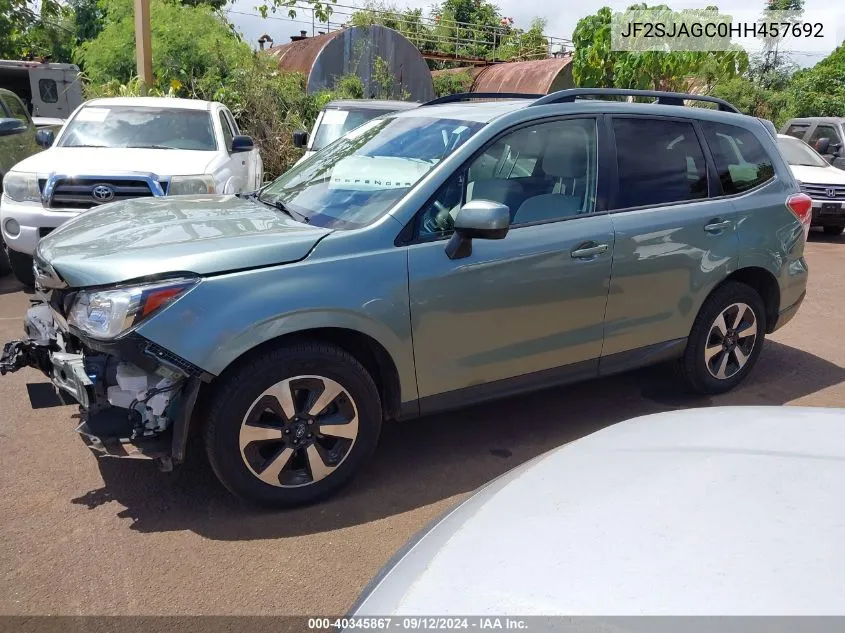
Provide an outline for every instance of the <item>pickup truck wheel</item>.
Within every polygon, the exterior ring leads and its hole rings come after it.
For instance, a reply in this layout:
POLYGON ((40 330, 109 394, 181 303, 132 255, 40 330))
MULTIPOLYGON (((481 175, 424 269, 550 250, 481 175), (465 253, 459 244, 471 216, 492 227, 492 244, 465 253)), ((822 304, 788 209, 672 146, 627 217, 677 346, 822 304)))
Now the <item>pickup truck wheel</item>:
POLYGON ((762 349, 766 327, 764 305, 758 293, 748 285, 730 280, 715 290, 705 302, 694 322, 684 355, 677 363, 676 370, 694 390, 704 394, 719 394, 730 390, 740 383, 752 369, 762 349))
POLYGON ((841 235, 845 231, 845 227, 841 226, 824 226, 823 229, 825 235, 836 236, 841 235))
POLYGON ((11 269, 14 276, 21 284, 29 288, 34 287, 35 283, 33 268, 33 260, 31 256, 7 248, 6 251, 11 269))
POLYGON ((223 485, 237 496, 266 506, 287 507, 314 502, 335 492, 347 482, 372 455, 377 443, 382 421, 379 393, 370 375, 356 359, 340 348, 319 342, 305 342, 282 346, 267 352, 222 378, 222 382, 207 409, 210 413, 205 426, 205 444, 211 466, 223 485))

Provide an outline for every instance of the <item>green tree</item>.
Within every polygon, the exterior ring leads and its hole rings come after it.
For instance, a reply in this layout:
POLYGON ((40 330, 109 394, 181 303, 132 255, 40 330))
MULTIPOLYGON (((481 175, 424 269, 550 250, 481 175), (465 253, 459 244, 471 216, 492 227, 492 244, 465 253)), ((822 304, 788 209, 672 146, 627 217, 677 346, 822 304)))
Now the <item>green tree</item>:
POLYGON ((437 97, 460 93, 470 92, 473 82, 473 77, 469 70, 465 69, 455 70, 443 71, 433 77, 433 84, 435 93, 437 97))
POLYGON ((796 73, 790 86, 789 91, 792 102, 793 116, 845 116, 845 42, 827 57, 819 62, 814 67, 796 73))
POLYGON ((501 46, 496 48, 494 52, 496 59, 504 61, 542 59, 549 57, 549 45, 548 40, 544 34, 548 22, 542 18, 536 18, 532 21, 529 30, 513 29, 504 39, 501 46))
POLYGON ((39 2, 27 0, 0 0, 0 58, 19 59, 46 57, 56 61, 69 61, 74 40, 73 12, 65 5, 53 0, 43 0, 39 2))
MULTIPOLYGON (((716 51, 704 51, 688 50, 666 51, 639 50, 633 51, 613 50, 611 38, 613 15, 610 8, 604 6, 597 13, 580 19, 573 34, 573 77, 576 84, 583 87, 609 87, 666 90, 704 90, 718 81, 733 78, 748 68, 748 54, 738 48, 716 51)), ((715 7, 704 9, 686 9, 677 13, 664 4, 650 7, 643 3, 630 6, 627 11, 654 10, 664 14, 660 21, 667 23, 696 21, 705 11, 708 19, 713 19, 715 7)))
MULTIPOLYGON (((151 32, 153 71, 157 86, 165 90, 172 86, 180 95, 191 95, 209 91, 209 87, 223 83, 252 56, 252 52, 248 44, 242 41, 227 22, 206 5, 190 6, 167 0, 151 0, 151 32)), ((94 84, 115 80, 126 83, 136 72, 133 0, 106 0, 106 20, 102 31, 92 40, 84 42, 77 50, 77 55, 84 66, 85 74, 94 84)))

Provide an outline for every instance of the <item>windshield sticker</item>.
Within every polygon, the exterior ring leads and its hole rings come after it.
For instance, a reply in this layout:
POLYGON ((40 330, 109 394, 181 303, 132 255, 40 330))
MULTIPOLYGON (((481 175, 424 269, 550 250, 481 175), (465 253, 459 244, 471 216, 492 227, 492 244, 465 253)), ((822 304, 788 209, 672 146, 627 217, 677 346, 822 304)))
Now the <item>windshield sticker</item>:
POLYGON ((322 125, 342 125, 346 120, 349 114, 349 111, 339 110, 326 110, 321 122, 322 125))
POLYGON ((373 157, 357 155, 346 158, 338 162, 332 171, 329 189, 335 189, 369 191, 405 188, 409 188, 431 169, 431 164, 424 162, 395 157, 373 157))
POLYGON ((104 122, 111 110, 107 108, 101 108, 89 107, 87 108, 83 108, 77 115, 75 120, 85 122, 104 122))

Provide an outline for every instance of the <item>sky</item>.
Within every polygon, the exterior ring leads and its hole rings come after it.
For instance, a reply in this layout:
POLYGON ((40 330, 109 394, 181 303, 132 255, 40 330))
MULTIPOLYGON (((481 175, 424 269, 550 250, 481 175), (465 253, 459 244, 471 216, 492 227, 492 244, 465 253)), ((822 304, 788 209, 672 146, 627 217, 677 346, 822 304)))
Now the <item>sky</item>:
MULTIPOLYGON (((544 17, 547 21, 546 35, 569 39, 579 19, 595 12, 605 5, 614 10, 623 10, 632 4, 635 0, 559 0, 555 2, 548 0, 493 0, 504 16, 513 18, 517 27, 527 28, 534 17, 544 17)), ((269 34, 276 44, 288 42, 290 36, 298 34, 300 30, 312 31, 311 15, 309 9, 300 9, 295 20, 283 18, 284 11, 265 19, 261 18, 256 9, 262 0, 233 0, 227 7, 229 18, 247 40, 256 48, 258 38, 265 33, 269 34)), ((803 52, 793 54, 794 61, 802 66, 810 66, 823 57, 845 39, 845 9, 832 11, 830 7, 839 4, 828 0, 805 0, 805 20, 816 22, 822 22, 830 36, 821 41, 816 41, 803 52)), ((755 15, 762 10, 763 0, 708 0, 696 2, 689 0, 671 0, 666 3, 676 10, 687 8, 701 8, 715 4, 722 12, 736 15, 739 11, 743 18, 747 15, 755 15)), ((346 8, 363 4, 362 0, 337 0, 334 22, 343 22, 354 8, 346 8)), ((428 9, 433 4, 432 0, 395 0, 395 6, 428 9)), ((656 0, 652 0, 649 4, 660 4, 656 0)), ((318 32, 322 28, 317 25, 314 30, 318 32)))

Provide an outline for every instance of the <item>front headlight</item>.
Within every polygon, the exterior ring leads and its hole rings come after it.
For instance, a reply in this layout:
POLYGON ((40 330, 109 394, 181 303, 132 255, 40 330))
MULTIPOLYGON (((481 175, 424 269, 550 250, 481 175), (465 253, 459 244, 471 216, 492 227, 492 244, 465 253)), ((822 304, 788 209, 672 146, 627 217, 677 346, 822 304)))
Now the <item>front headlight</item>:
POLYGON ((68 323, 93 338, 104 340, 113 339, 133 328, 152 314, 192 289, 198 280, 181 278, 157 283, 99 291, 83 291, 78 294, 69 314, 68 323))
POLYGON ((8 172, 3 179, 3 190, 6 195, 13 200, 19 202, 41 202, 41 197, 36 174, 28 173, 8 172))
POLYGON ((213 177, 209 175, 193 175, 189 176, 172 176, 168 190, 168 195, 214 194, 216 191, 215 183, 213 177))

